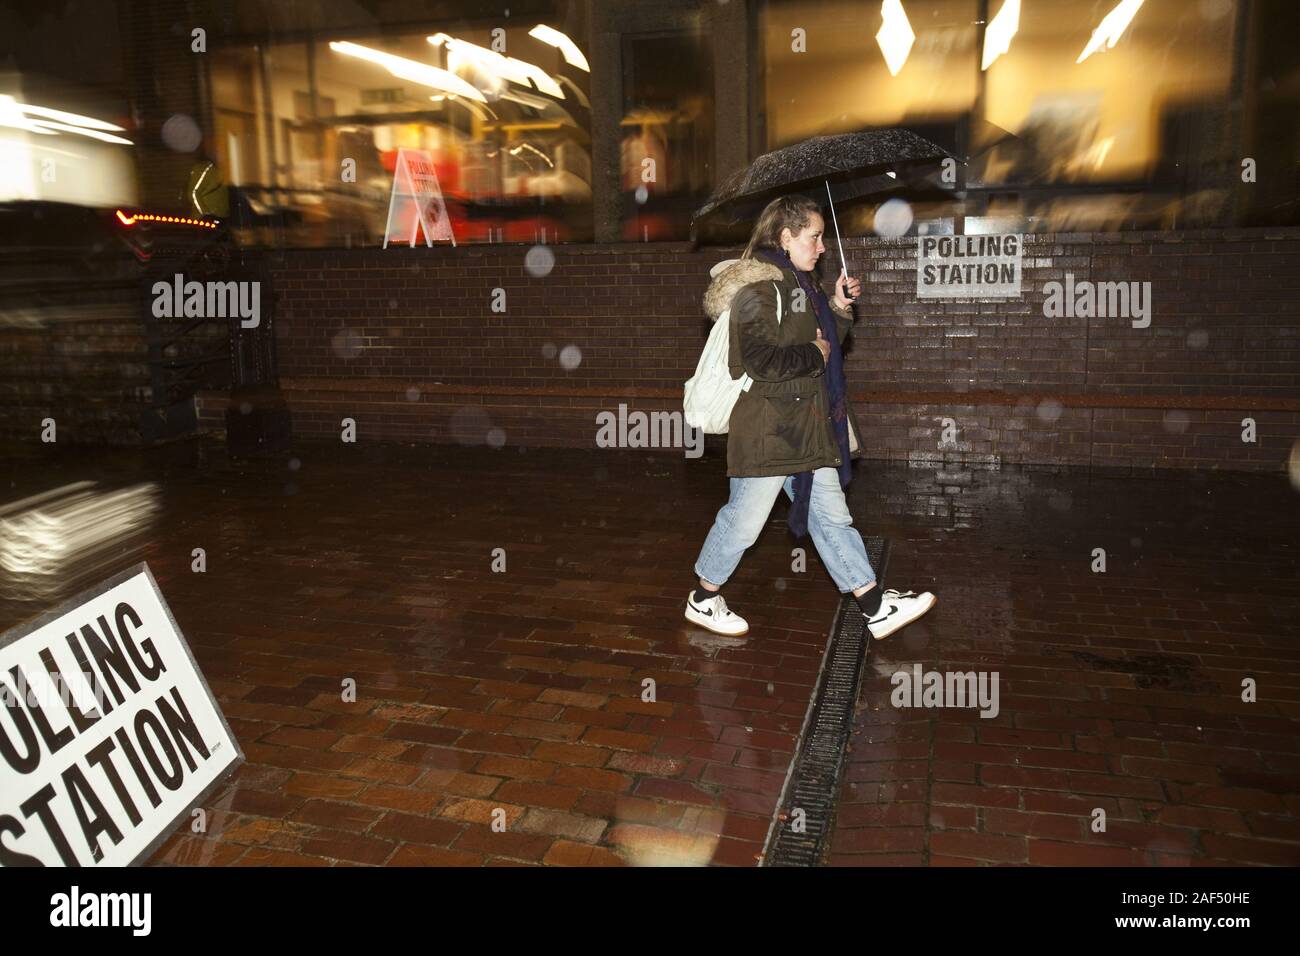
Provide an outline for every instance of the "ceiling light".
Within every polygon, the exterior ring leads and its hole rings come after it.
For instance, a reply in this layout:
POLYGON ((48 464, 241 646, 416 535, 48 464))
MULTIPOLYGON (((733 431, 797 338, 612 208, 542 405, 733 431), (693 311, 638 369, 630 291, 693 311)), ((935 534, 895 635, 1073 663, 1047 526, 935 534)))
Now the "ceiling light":
POLYGON ((545 71, 535 65, 453 37, 442 32, 426 38, 432 45, 446 45, 449 54, 448 65, 453 71, 457 68, 459 60, 464 59, 493 76, 526 86, 531 82, 541 92, 559 99, 564 99, 563 90, 545 71))
POLYGON ((988 24, 986 28, 981 69, 986 70, 999 56, 1008 52, 1013 38, 1018 30, 1021 0, 1005 0, 1001 8, 988 24))
POLYGON ((915 35, 900 0, 883 0, 881 10, 883 22, 876 38, 891 74, 896 76, 906 61, 915 40, 915 35))
POLYGON ((590 72, 588 62, 579 48, 563 33, 548 26, 539 24, 530 31, 529 35, 560 50, 566 62, 586 72, 590 72))

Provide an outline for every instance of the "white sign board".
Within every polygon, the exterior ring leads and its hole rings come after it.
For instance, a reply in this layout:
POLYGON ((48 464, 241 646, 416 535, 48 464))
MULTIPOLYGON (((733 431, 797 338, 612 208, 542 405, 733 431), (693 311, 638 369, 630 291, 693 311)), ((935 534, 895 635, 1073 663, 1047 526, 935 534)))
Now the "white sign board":
POLYGON ((386 249, 390 239, 397 241, 408 241, 411 247, 415 246, 418 232, 423 229, 426 245, 431 247, 434 239, 455 241, 436 174, 431 154, 426 150, 399 148, 383 245, 386 249))
POLYGON ((919 236, 918 241, 917 282, 917 298, 961 298, 1020 297, 1021 291, 1023 236, 1003 235, 919 236))
POLYGON ((145 861, 205 797, 244 757, 147 566, 142 562, 0 638, 0 866, 120 866, 145 861))

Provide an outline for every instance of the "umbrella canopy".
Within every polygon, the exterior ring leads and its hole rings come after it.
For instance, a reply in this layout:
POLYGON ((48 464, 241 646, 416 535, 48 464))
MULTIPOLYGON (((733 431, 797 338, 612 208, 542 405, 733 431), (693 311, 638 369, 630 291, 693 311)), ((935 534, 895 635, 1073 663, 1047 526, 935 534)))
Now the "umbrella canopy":
POLYGON ((909 180, 890 177, 889 171, 901 175, 916 167, 932 166, 954 154, 908 129, 893 128, 814 137, 762 155, 747 167, 730 176, 692 217, 692 239, 704 226, 733 224, 752 217, 770 200, 783 192, 814 190, 823 195, 829 182, 832 201, 839 201, 906 188, 909 180))

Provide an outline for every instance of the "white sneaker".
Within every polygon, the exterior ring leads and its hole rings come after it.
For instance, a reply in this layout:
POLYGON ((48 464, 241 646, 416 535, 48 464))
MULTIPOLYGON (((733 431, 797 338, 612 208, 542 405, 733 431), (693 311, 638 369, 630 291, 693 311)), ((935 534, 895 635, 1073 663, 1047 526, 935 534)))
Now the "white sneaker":
POLYGON ((719 594, 702 602, 697 602, 694 598, 694 589, 688 594, 685 617, 688 621, 715 633, 727 636, 740 636, 748 633, 748 623, 729 609, 723 597, 719 594))
POLYGON ((938 598, 930 592, 915 593, 911 591, 901 592, 895 589, 886 589, 882 594, 880 607, 874 616, 866 622, 867 629, 876 640, 882 639, 927 613, 933 606, 938 598))

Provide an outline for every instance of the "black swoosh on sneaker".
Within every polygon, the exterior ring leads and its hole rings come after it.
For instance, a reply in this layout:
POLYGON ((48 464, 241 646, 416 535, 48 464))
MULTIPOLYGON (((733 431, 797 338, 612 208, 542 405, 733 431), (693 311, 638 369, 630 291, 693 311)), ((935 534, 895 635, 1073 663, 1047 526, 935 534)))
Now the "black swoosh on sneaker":
POLYGON ((868 624, 873 624, 878 623, 887 619, 899 610, 898 605, 891 605, 889 612, 884 616, 869 620, 868 624))

